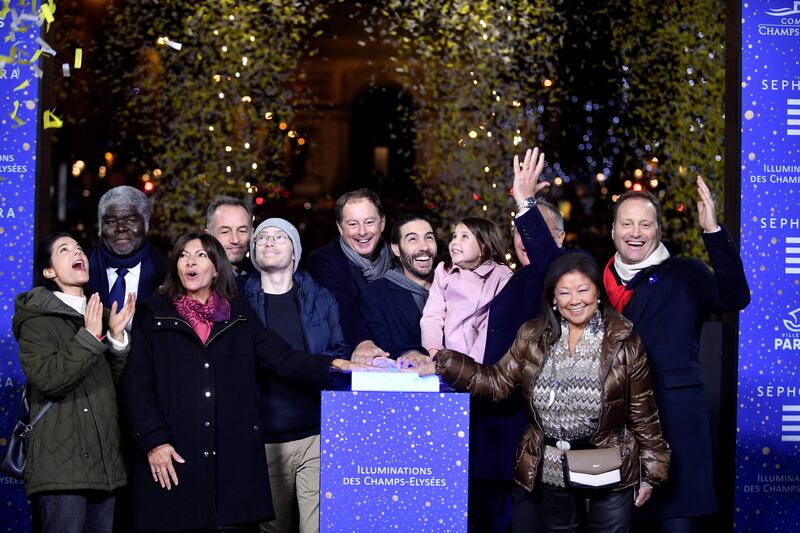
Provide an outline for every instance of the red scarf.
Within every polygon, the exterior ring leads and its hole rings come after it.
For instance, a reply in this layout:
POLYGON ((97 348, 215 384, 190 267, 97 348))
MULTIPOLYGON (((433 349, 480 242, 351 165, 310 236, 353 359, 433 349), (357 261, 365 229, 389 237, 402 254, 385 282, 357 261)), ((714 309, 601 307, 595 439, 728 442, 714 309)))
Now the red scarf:
POLYGON ((633 296, 634 292, 619 281, 612 271, 611 268, 614 262, 614 256, 612 256, 605 267, 603 277, 604 284, 609 301, 614 308, 620 313, 622 313, 622 309, 626 306, 633 296))
POLYGON ((204 304, 185 295, 182 295, 177 298, 173 298, 172 302, 181 317, 186 320, 204 344, 208 341, 213 324, 211 318, 216 309, 216 300, 214 292, 211 292, 206 303, 204 304))

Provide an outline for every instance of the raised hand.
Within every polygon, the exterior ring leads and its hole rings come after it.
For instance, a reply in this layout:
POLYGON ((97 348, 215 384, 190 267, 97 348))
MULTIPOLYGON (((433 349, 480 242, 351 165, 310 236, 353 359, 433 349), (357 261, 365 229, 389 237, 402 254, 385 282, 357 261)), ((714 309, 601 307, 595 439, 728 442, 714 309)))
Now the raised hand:
POLYGON ((715 202, 712 194, 701 176, 698 174, 696 181, 700 199, 697 204, 699 224, 706 233, 713 233, 720 229, 717 219, 715 202))
POLYGON ((527 149, 522 165, 520 165, 518 155, 515 155, 513 159, 514 179, 512 192, 514 199, 517 203, 521 202, 529 197, 534 197, 542 190, 550 185, 548 181, 539 181, 543 170, 545 161, 543 152, 540 152, 538 148, 527 149))
POLYGON ((147 455, 154 481, 167 490, 171 490, 172 485, 178 486, 178 477, 173 464, 173 460, 179 463, 184 463, 185 461, 170 444, 162 444, 150 450, 147 455))
POLYGON ((118 313, 116 300, 112 305, 109 319, 109 328, 111 336, 116 340, 122 341, 124 337, 124 329, 134 314, 135 310, 136 294, 131 292, 128 296, 124 306, 118 313))
POLYGON ((87 330, 98 338, 101 336, 103 307, 98 293, 94 293, 88 298, 84 315, 84 323, 87 330))

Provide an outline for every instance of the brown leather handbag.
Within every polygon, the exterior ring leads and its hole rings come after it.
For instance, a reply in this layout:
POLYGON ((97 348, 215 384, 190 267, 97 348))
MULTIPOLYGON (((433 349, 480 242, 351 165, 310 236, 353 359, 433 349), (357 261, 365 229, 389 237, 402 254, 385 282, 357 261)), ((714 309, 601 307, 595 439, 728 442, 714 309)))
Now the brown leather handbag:
POLYGON ((621 447, 617 446, 606 448, 571 450, 566 450, 562 456, 565 481, 567 485, 574 488, 593 489, 600 489, 613 488, 621 483, 622 475, 621 469, 622 465, 621 447))

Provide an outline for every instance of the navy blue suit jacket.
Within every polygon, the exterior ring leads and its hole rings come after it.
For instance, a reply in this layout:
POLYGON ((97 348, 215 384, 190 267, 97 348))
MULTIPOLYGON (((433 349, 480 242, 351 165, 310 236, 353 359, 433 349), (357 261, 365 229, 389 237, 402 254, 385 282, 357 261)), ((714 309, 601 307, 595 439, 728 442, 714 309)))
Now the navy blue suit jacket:
POLYGON ((364 291, 361 296, 361 309, 372 339, 377 346, 390 353, 391 357, 395 358, 410 350, 417 350, 423 353, 427 353, 421 344, 420 321, 422 314, 413 299, 411 292, 385 278, 381 278, 371 283, 364 291))
MULTIPOLYGON (((489 305, 488 328, 484 359, 484 364, 489 365, 496 363, 506 354, 514 340, 520 326, 540 314, 541 292, 545 273, 554 259, 564 252, 556 244, 538 208, 534 208, 515 219, 515 224, 532 264, 518 269, 505 286, 489 305)), ((493 403, 476 400, 472 402, 471 431, 471 477, 479 479, 513 480, 516 449, 528 421, 519 395, 515 394, 503 402, 493 403)))
POLYGON ((623 315, 631 320, 646 349, 652 382, 664 435, 672 450, 669 478, 665 485, 656 489, 643 510, 663 518, 706 515, 716 510, 711 442, 703 375, 698 353, 702 325, 710 313, 723 313, 742 310, 750 301, 749 289, 739 254, 725 228, 718 232, 702 235, 714 273, 700 260, 672 257, 661 264, 641 272, 628 283, 634 290, 634 296, 623 309, 623 315))
POLYGON ((369 284, 359 269, 351 265, 341 248, 338 237, 315 252, 308 259, 307 270, 318 283, 330 291, 336 299, 339 309, 340 321, 346 342, 354 348, 361 342, 370 338, 370 334, 360 308, 361 295, 369 284))

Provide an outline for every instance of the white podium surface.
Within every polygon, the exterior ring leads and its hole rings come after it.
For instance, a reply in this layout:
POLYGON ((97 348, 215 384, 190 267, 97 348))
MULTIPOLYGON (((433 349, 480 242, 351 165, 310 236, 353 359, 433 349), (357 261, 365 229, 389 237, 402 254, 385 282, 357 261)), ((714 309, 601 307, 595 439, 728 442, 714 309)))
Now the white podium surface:
POLYGON ((435 375, 420 377, 416 372, 402 372, 395 370, 364 372, 356 371, 352 373, 352 380, 351 391, 402 392, 439 392, 439 377, 435 375))

